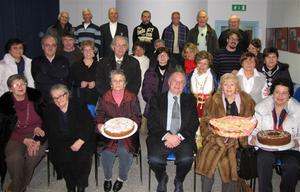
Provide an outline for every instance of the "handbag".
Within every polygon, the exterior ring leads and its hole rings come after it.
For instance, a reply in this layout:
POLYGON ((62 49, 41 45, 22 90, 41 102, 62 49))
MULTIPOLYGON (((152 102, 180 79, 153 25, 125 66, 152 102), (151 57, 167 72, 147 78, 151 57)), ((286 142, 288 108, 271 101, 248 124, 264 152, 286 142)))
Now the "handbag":
POLYGON ((240 145, 240 141, 239 143, 239 147, 237 150, 237 155, 236 153, 237 161, 237 171, 240 178, 247 180, 258 177, 257 176, 257 153, 254 147, 249 147, 245 148, 240 145))

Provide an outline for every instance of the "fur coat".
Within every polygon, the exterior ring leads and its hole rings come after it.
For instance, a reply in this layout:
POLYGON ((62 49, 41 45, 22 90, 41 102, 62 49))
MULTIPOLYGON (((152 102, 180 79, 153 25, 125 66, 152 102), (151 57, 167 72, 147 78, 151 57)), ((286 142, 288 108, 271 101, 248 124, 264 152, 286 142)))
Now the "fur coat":
MULTIPOLYGON (((225 111, 222 97, 222 93, 218 92, 209 98, 206 104, 206 108, 200 124, 201 132, 202 137, 203 135, 203 147, 199 149, 197 153, 196 173, 212 178, 217 167, 219 169, 220 175, 223 182, 227 182, 234 181, 238 180, 237 168, 236 155, 236 150, 238 147, 238 143, 237 139, 228 139, 227 143, 224 145, 225 138, 214 134, 211 132, 208 126, 209 124, 209 120, 213 118, 219 118, 225 116, 225 111)), ((248 117, 253 116, 255 103, 251 96, 241 90, 240 95, 240 100, 241 98, 239 116, 248 117)), ((243 145, 247 145, 247 138, 240 138, 240 143, 243 145)))

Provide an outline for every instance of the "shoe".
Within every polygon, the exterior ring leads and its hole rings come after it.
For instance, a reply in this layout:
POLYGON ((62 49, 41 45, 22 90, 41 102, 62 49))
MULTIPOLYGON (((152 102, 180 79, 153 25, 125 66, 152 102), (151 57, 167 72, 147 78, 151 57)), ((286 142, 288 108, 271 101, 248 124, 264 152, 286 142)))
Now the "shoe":
POLYGON ((167 188, 168 176, 166 173, 161 180, 162 181, 159 181, 157 188, 157 192, 167 192, 167 188))
POLYGON ((70 192, 76 192, 75 187, 73 188, 68 188, 67 191, 70 192))
POLYGON ((175 187, 174 192, 183 192, 183 182, 180 181, 175 178, 174 181, 174 183, 175 187))
POLYGON ((109 181, 105 180, 103 185, 104 189, 105 192, 109 192, 111 190, 112 186, 112 182, 110 179, 109 181))
POLYGON ((118 180, 117 179, 113 186, 113 192, 117 192, 122 188, 123 184, 123 182, 118 180))
POLYGON ((77 187, 77 192, 85 192, 85 188, 83 187, 77 187))

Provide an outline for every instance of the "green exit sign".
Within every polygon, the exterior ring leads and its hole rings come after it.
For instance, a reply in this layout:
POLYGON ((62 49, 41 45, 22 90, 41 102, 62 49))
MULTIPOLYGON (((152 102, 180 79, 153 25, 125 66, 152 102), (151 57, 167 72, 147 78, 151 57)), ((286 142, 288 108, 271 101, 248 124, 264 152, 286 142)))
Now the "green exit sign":
POLYGON ((232 11, 246 11, 246 5, 244 4, 233 4, 232 7, 232 11))

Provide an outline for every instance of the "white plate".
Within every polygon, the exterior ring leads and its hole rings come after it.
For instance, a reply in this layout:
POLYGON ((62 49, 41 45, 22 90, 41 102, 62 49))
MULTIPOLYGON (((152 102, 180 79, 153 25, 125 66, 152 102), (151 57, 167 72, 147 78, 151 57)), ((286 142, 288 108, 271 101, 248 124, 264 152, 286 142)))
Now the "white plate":
MULTIPOLYGON (((101 134, 107 138, 112 139, 117 139, 115 140, 119 139, 123 139, 127 138, 131 136, 138 130, 138 126, 136 122, 135 122, 130 119, 133 123, 134 125, 133 131, 132 131, 127 135, 120 137, 115 137, 108 135, 104 132, 104 125, 105 125, 104 123, 100 130, 101 134)), ((128 119, 127 117, 126 119, 128 119)), ((111 118, 110 120, 112 120, 111 118)))
POLYGON ((271 146, 262 144, 257 141, 257 142, 256 146, 266 151, 281 151, 288 150, 294 147, 295 145, 294 141, 292 139, 291 142, 288 144, 280 146, 271 146))

